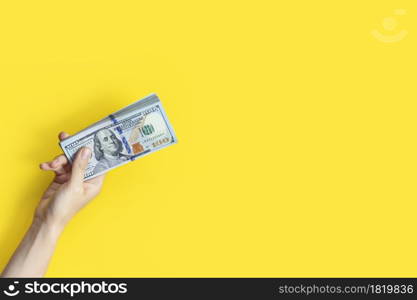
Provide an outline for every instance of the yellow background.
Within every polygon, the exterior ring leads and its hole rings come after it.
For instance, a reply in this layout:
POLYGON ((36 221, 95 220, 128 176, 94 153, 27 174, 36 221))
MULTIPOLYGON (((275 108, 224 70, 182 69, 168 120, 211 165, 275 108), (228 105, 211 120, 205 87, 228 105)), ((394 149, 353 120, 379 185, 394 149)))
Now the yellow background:
POLYGON ((73 133, 116 110, 153 92, 159 95, 178 136, 179 143, 110 172, 101 195, 73 220, 62 235, 47 275, 54 276, 417 276, 416 209, 416 108, 416 1, 276 1, 213 1, 9 1, 0 3, 0 42, 1 148, 0 268, 4 266, 29 224, 36 203, 53 175, 39 171, 38 164, 60 154, 56 136, 61 129, 73 133), (406 29, 407 37, 396 43, 384 43, 374 38, 370 31, 377 29, 388 35, 381 21, 392 15, 399 22, 393 33, 406 29), (406 15, 396 17, 394 9, 406 9, 406 15))

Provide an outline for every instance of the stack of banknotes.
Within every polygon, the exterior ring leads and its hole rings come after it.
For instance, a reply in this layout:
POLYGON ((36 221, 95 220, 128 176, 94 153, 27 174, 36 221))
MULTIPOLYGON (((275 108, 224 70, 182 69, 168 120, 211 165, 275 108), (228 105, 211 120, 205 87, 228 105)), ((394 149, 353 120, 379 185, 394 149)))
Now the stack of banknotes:
POLYGON ((110 170, 134 160, 139 157, 149 154, 177 142, 177 139, 159 99, 156 94, 152 94, 108 116, 70 137, 59 143, 68 160, 72 162, 75 158, 77 151, 82 147, 89 147, 93 153, 86 169, 85 180, 93 178, 110 170))

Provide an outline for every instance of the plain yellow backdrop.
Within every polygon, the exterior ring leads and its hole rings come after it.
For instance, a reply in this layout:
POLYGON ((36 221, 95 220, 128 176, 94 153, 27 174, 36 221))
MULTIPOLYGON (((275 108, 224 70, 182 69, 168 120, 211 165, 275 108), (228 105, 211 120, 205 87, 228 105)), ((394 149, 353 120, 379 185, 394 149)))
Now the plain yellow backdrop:
POLYGON ((70 223, 61 237, 47 275, 60 277, 73 276, 417 276, 416 205, 417 162, 416 123, 416 1, 335 1, 331 0, 299 1, 121 1, 10 1, 0 3, 1 178, 0 239, 0 267, 4 266, 28 227, 38 199, 53 176, 38 170, 38 164, 60 154, 56 135, 62 130, 74 133, 114 111, 153 92, 160 96, 180 143, 109 172, 102 193, 70 223), (393 43, 382 42, 370 33, 378 29, 382 35, 395 35, 407 30, 405 38, 393 43))

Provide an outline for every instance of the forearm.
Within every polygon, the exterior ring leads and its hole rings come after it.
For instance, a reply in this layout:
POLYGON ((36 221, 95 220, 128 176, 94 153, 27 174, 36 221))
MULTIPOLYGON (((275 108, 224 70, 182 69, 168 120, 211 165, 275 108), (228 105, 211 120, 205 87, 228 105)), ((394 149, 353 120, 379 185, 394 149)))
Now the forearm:
POLYGON ((35 219, 26 233, 23 239, 10 260, 8 264, 1 275, 1 277, 42 277, 46 272, 50 260, 55 249, 56 243, 61 233, 63 228, 56 224, 51 223, 45 220, 35 219))

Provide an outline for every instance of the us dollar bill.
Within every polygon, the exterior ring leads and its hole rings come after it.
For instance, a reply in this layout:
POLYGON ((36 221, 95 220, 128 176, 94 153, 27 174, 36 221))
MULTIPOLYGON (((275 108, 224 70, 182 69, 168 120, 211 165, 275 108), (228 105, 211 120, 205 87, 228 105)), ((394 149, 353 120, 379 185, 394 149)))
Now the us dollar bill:
POLYGON ((77 151, 82 147, 86 147, 90 148, 92 155, 87 166, 84 178, 85 180, 93 178, 110 170, 175 143, 177 143, 177 138, 159 99, 154 93, 141 100, 135 102, 108 116, 59 143, 64 153, 70 162, 74 161, 77 151))

